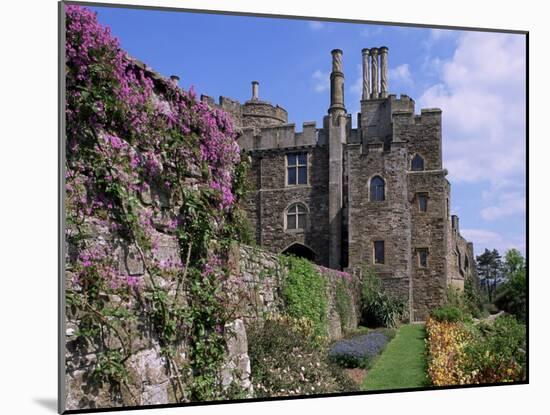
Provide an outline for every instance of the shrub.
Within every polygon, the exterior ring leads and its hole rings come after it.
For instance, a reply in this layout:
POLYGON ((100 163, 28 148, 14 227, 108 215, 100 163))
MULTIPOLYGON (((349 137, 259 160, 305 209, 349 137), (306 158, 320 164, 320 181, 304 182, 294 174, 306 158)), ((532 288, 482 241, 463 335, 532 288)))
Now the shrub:
POLYGON ((471 383, 488 383, 507 382, 524 379, 526 364, 526 326, 520 323, 512 316, 503 316, 496 319, 493 324, 482 325, 477 328, 471 341, 464 350, 466 356, 464 367, 467 372, 471 374, 471 383))
POLYGON ((462 311, 458 307, 450 305, 446 305, 433 310, 431 311, 431 317, 440 322, 458 322, 464 320, 464 315, 462 311))
POLYGON ((385 292, 378 277, 375 272, 366 268, 363 272, 363 284, 361 300, 361 317, 364 324, 374 326, 394 327, 398 325, 404 315, 405 309, 405 302, 400 299, 395 298, 385 292))
POLYGON ((484 304, 483 307, 486 312, 490 314, 497 314, 499 311, 499 309, 495 304, 491 303, 486 303, 488 304, 484 304))
POLYGON ((327 284, 326 280, 318 271, 312 263, 305 259, 292 256, 282 256, 280 260, 283 266, 287 267, 288 271, 283 280, 282 294, 285 314, 298 319, 306 317, 313 323, 315 342, 326 336, 327 332, 327 284))
POLYGON ((428 347, 428 373, 435 386, 450 385, 492 383, 517 381, 525 379, 526 357, 526 327, 511 316, 498 317, 493 324, 481 324, 477 326, 458 322, 438 321, 432 318, 428 319, 426 326, 428 347))
POLYGON ((314 334, 314 326, 308 318, 297 319, 286 316, 267 320, 263 323, 257 322, 247 328, 248 350, 251 361, 252 380, 256 397, 290 396, 353 391, 357 388, 350 379, 334 364, 327 359, 326 349, 311 341, 314 334))
POLYGON ((469 276, 465 278, 464 289, 463 291, 451 286, 447 288, 445 306, 450 306, 458 309, 462 316, 461 320, 470 318, 471 317, 480 317, 482 312, 483 307, 481 297, 478 289, 476 288, 472 278, 469 276))
POLYGON ((329 358, 340 366, 348 368, 369 368, 374 358, 380 354, 390 340, 388 336, 380 332, 371 332, 367 334, 356 336, 350 339, 341 340, 333 344, 329 352, 329 358))

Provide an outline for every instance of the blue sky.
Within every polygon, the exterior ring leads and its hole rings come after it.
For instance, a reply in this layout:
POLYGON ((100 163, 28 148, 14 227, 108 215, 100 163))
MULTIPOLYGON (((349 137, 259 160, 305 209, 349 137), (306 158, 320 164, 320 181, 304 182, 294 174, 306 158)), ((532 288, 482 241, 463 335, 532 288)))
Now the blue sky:
POLYGON ((216 98, 221 95, 244 101, 250 98, 252 80, 260 81, 260 98, 284 107, 299 131, 304 121, 316 121, 320 125, 329 105, 329 75, 331 67, 330 50, 338 48, 344 51, 345 93, 347 111, 355 115, 359 109, 362 48, 384 46, 389 47, 389 93, 410 95, 416 102, 416 111, 426 107, 440 107, 443 111, 443 156, 452 186, 452 213, 460 216, 461 233, 475 244, 476 253, 495 248, 502 252, 514 246, 525 253, 526 178, 525 125, 525 37, 521 35, 375 25, 201 14, 182 12, 139 10, 94 7, 102 24, 109 26, 125 50, 165 76, 180 75, 180 85, 187 90, 192 84, 198 94, 206 94, 216 98))

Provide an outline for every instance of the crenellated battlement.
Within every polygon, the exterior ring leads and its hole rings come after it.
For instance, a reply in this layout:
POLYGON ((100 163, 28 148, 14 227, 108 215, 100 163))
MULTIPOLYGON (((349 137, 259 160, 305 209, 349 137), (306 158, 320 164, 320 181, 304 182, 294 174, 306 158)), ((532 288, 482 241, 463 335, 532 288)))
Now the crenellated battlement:
POLYGON ((322 145, 326 145, 326 134, 317 128, 316 122, 304 122, 302 126, 302 132, 297 132, 294 124, 283 124, 257 128, 251 127, 246 127, 242 128, 242 133, 238 140, 241 149, 245 151, 253 151, 304 147, 322 145))

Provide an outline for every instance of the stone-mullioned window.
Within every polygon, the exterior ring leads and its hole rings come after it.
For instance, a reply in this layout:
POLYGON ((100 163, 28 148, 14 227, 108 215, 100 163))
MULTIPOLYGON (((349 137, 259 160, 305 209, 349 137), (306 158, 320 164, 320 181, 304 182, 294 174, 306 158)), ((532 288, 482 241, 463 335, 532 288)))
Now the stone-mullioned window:
POLYGON ((307 214, 307 209, 303 204, 299 203, 294 203, 287 209, 286 218, 286 230, 302 230, 306 228, 307 214))
POLYGON ((308 182, 307 157, 307 153, 293 153, 287 154, 287 185, 306 185, 308 182))

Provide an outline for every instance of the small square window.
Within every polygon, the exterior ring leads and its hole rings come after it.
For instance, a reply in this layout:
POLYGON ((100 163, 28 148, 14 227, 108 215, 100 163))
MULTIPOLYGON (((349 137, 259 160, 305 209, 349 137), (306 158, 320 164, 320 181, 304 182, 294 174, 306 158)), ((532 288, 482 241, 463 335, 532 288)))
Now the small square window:
POLYGON ((417 195, 419 211, 423 212, 427 212, 428 202, 428 194, 426 193, 418 193, 417 195))
POLYGON ((428 266, 428 249, 426 248, 420 248, 417 250, 418 258, 418 262, 419 266, 423 268, 427 268, 428 266))
POLYGON ((374 241, 373 246, 374 244, 374 263, 377 264, 384 264, 385 260, 384 243, 384 241, 374 241))

